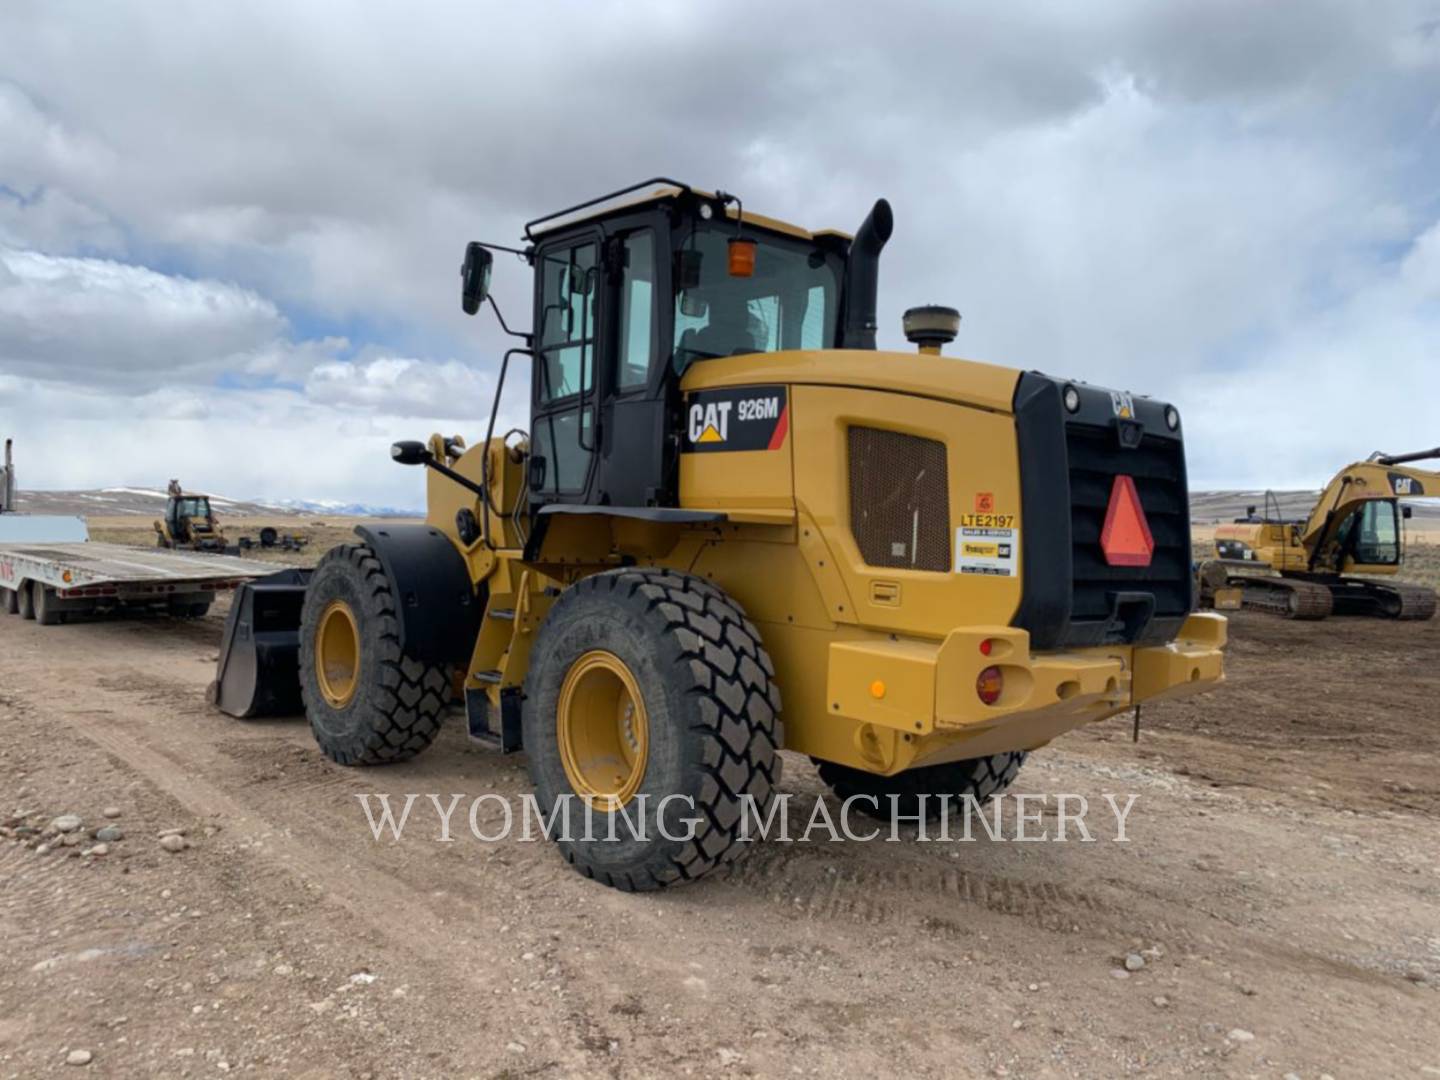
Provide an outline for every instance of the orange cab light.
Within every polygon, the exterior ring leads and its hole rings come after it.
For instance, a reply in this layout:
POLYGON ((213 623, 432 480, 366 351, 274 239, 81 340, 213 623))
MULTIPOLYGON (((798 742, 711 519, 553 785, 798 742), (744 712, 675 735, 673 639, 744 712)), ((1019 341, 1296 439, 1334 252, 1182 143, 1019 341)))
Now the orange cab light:
POLYGON ((757 244, 754 240, 736 237, 728 241, 728 271, 730 276, 747 278, 753 276, 755 267, 757 244))
POLYGON ((990 666, 980 672, 976 682, 977 695, 985 705, 994 705, 999 699, 1003 690, 1003 677, 1000 667, 990 666))
POLYGON ((870 684, 870 692, 872 696, 877 699, 883 699, 887 691, 886 684, 881 680, 876 679, 870 684))
POLYGON ((1147 567, 1151 564, 1155 543, 1132 476, 1121 474, 1115 476, 1100 538, 1100 545, 1107 564, 1113 566, 1147 567))
POLYGON ((982 640, 979 644, 979 650, 981 654, 987 656, 991 655, 993 647, 993 640, 988 638, 982 640))

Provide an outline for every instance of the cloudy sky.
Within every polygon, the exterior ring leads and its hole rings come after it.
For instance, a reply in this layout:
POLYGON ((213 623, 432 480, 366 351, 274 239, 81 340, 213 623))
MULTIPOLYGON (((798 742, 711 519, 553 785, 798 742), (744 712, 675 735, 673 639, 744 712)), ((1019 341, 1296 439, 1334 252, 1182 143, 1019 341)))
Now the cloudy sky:
MULTIPOLYGON (((741 193, 747 207, 815 227, 853 228, 878 194, 891 199, 898 223, 881 272, 881 346, 903 347, 898 314, 913 303, 951 303, 965 313, 957 354, 1170 397, 1186 414, 1193 486, 1316 486, 1346 459, 1440 444, 1440 3, 1193 0, 984 4, 550 2, 530 5, 301 3, 48 3, 0 5, 0 432, 19 439, 23 486, 162 485, 169 476, 231 496, 330 498, 416 507, 423 500, 417 475, 388 463, 388 443, 438 430, 481 435, 503 341, 490 321, 460 314, 455 270, 465 239, 515 240, 524 219, 656 173, 741 193)), ((524 266, 498 262, 496 295, 514 323, 529 303, 524 266)))

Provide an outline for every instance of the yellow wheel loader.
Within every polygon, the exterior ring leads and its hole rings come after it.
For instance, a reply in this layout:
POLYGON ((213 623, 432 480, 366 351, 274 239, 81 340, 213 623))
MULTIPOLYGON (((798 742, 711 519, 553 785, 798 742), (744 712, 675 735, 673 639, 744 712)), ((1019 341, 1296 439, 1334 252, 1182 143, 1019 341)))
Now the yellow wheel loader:
POLYGON ((1320 620, 1332 614, 1361 615, 1408 620, 1428 620, 1434 616, 1438 602, 1435 590, 1423 585, 1375 579, 1397 574, 1403 563, 1403 521, 1410 517, 1411 508, 1400 504, 1406 498, 1440 495, 1440 472, 1415 468, 1412 463, 1440 457, 1440 448, 1401 455, 1374 454, 1368 460, 1347 465, 1328 483, 1306 519, 1285 519, 1279 514, 1278 502, 1267 492, 1265 514, 1258 515, 1252 506, 1246 517, 1216 528, 1215 558, 1201 565, 1198 574, 1202 601, 1220 608, 1222 593, 1239 591, 1242 607, 1301 620, 1320 620))
POLYGON ((533 269, 533 318, 500 365, 496 404, 514 360, 530 359, 529 430, 495 435, 496 415, 478 446, 441 435, 393 446, 396 462, 427 467, 427 523, 359 527, 357 541, 328 552, 305 583, 276 582, 236 605, 226 654, 270 634, 261 663, 246 655, 214 695, 225 711, 252 715, 269 682, 298 676, 307 715, 323 752, 346 765, 404 761, 428 746, 453 700, 462 703, 471 734, 507 752, 524 749, 542 813, 573 803, 595 817, 592 839, 561 837, 562 854, 583 873, 622 890, 652 889, 700 877, 742 853, 746 814, 765 819, 781 779, 781 749, 809 755, 834 791, 877 817, 942 813, 942 797, 989 796, 1009 785, 1027 754, 1068 730, 1147 703, 1211 688, 1222 679, 1223 616, 1194 612, 1182 419, 1174 406, 1120 391, 938 355, 959 327, 952 308, 912 308, 904 322, 915 353, 876 350, 877 259, 893 228, 889 204, 879 201, 854 236, 811 231, 745 212, 737 198, 658 178, 529 222, 522 247, 470 243, 462 270, 462 307, 471 314, 488 301, 494 250, 514 256, 533 269), (299 630, 285 641, 280 606, 300 598, 299 630))

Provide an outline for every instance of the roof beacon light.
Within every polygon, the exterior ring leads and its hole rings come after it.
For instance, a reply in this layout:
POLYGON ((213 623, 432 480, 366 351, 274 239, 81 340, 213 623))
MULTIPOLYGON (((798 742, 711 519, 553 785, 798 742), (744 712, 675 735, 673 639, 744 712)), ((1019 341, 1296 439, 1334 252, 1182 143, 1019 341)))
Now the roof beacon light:
POLYGON ((733 277, 749 278, 753 276, 755 271, 757 247, 756 241, 743 237, 743 205, 739 197, 723 191, 717 191, 717 198, 724 207, 733 202, 736 207, 736 235, 728 241, 728 274, 733 277))
POLYGON ((733 277, 749 278, 753 276, 755 269, 757 242, 747 238, 735 237, 728 240, 728 274, 733 277))

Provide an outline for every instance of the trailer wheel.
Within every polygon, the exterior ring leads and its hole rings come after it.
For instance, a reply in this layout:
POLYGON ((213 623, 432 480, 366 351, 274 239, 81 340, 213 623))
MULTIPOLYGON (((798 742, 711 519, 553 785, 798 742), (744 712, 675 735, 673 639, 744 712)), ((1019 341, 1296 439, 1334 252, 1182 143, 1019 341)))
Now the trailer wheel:
MULTIPOLYGON (((556 838, 565 858, 585 875, 625 891, 651 890, 701 877, 744 852, 742 814, 766 813, 780 777, 783 730, 773 666, 753 625, 734 601, 708 581, 678 572, 627 567, 587 577, 561 595, 543 623, 531 654, 522 718, 524 743, 541 814, 568 813, 572 829, 556 838)), ((564 816, 549 826, 559 833, 564 816)))
POLYGON ((949 805, 954 806, 968 794, 978 801, 1001 793, 1012 783, 1028 755, 1024 750, 955 762, 915 768, 890 776, 882 776, 837 763, 815 760, 819 776, 842 801, 858 795, 854 808, 870 817, 887 822, 896 816, 914 820, 923 805, 926 820, 937 820, 947 803, 943 796, 950 796, 949 805))
POLYGON ((353 544, 334 548, 324 556, 311 576, 302 612, 300 632, 300 675, 302 696, 318 745, 327 756, 343 765, 372 765, 408 760, 429 746, 440 729, 442 711, 450 693, 448 671, 405 655, 399 648, 399 624, 394 590, 378 558, 367 545, 353 544))
POLYGON ((25 580, 20 582, 17 592, 17 610, 22 619, 30 620, 35 618, 35 607, 32 589, 36 587, 36 583, 25 580))
POLYGON ((19 601, 17 591, 11 588, 0 586, 0 613, 9 614, 17 614, 19 609, 19 601))
POLYGON ((64 611, 57 610, 56 603, 56 598, 53 590, 39 582, 32 582, 31 588, 33 616, 40 625, 59 625, 65 621, 66 615, 64 611))

